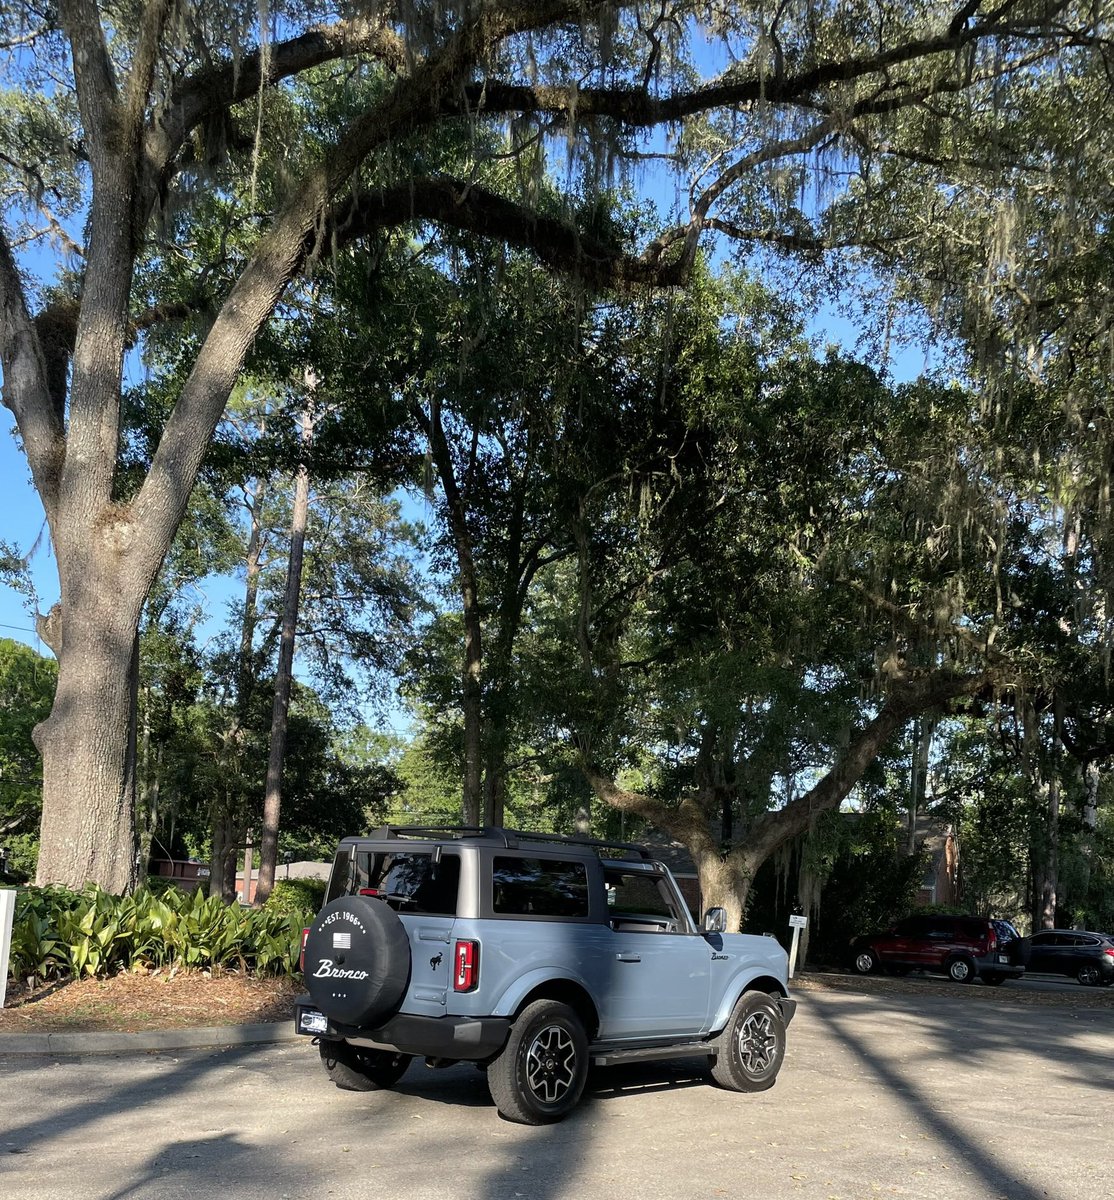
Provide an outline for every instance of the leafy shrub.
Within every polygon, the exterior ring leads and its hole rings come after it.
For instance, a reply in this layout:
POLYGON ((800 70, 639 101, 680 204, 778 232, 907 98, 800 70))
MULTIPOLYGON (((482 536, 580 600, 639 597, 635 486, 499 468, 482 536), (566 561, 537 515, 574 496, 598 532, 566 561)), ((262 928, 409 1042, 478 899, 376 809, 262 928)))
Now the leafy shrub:
POLYGON ((312 912, 292 907, 290 911, 230 907, 198 890, 188 893, 173 888, 156 895, 146 889, 119 898, 92 886, 79 894, 59 888, 23 889, 17 895, 9 970, 12 976, 36 982, 67 977, 105 976, 122 971, 167 967, 208 970, 233 967, 262 974, 293 974, 297 971, 302 929, 312 912))
POLYGON ((286 880, 276 882, 264 908, 270 910, 289 914, 306 912, 317 913, 324 901, 326 885, 324 880, 304 878, 306 879, 286 880))

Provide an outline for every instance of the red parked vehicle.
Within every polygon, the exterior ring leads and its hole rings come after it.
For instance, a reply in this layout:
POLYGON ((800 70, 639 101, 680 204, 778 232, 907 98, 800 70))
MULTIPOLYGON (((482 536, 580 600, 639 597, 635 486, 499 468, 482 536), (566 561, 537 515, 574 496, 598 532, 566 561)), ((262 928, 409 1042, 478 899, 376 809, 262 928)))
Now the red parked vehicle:
POLYGON ((1023 976, 1029 954, 1029 944, 1008 921, 974 916, 918 915, 905 918, 888 931, 856 938, 852 944, 852 966, 859 974, 867 974, 883 969, 902 974, 915 970, 947 975, 953 982, 968 983, 980 978, 990 986, 1023 976))

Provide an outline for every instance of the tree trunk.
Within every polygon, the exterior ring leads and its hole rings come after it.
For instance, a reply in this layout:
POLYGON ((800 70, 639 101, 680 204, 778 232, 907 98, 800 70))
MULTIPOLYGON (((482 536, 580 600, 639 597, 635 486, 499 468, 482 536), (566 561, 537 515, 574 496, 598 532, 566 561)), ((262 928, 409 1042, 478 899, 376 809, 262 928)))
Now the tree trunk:
MULTIPOLYGON (((252 491, 248 490, 249 536, 245 558, 245 592, 235 679, 234 726, 230 733, 231 753, 242 762, 255 682, 254 655, 254 639, 257 620, 257 600, 263 543, 261 510, 266 492, 266 482, 259 480, 252 491)), ((225 861, 230 847, 240 841, 233 833, 239 809, 239 795, 226 790, 210 805, 210 843, 211 847, 209 895, 219 897, 227 903, 233 903, 235 889, 227 883, 228 870, 225 861)), ((237 766, 237 778, 243 774, 242 767, 237 766)))
MULTIPOLYGON (((260 856, 261 860, 255 903, 258 907, 266 902, 273 888, 277 864, 279 830, 281 810, 281 792, 296 632, 299 609, 305 535, 309 503, 309 469, 304 458, 297 470, 291 528, 291 544, 286 583, 265 792, 260 856)), ((312 439, 313 419, 308 406, 301 415, 301 442, 304 453, 312 439)), ((307 372, 307 382, 312 390, 312 378, 307 372)))
POLYGON ((458 485, 451 455, 441 419, 439 403, 433 398, 428 417, 418 409, 417 416, 427 435, 431 456, 442 485, 455 549, 464 629, 464 654, 462 668, 463 768, 462 795, 462 816, 465 825, 479 825, 484 811, 483 780, 482 681, 483 645, 478 582, 464 500, 458 485))
POLYGON ((735 932, 741 929, 754 873, 751 863, 745 853, 735 852, 724 857, 709 845, 691 852, 697 869, 701 892, 701 906, 704 911, 711 907, 723 907, 727 914, 727 931, 735 932))
POLYGON ((58 659, 58 684, 50 716, 35 729, 34 739, 43 757, 43 813, 36 883, 40 886, 55 884, 79 890, 90 880, 116 895, 133 890, 137 877, 134 811, 133 654, 138 617, 111 586, 97 585, 97 573, 90 572, 80 602, 66 602, 67 619, 55 652, 58 659))

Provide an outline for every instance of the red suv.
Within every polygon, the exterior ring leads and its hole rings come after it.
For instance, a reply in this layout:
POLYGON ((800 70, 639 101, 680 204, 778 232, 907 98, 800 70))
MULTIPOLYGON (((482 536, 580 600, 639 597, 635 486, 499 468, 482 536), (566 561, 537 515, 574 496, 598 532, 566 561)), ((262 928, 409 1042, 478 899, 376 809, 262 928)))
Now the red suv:
POLYGON ((913 915, 903 920, 886 932, 856 938, 852 944, 852 965, 858 973, 865 975, 883 968, 901 974, 916 970, 945 974, 956 983, 973 982, 977 976, 990 985, 1000 985, 1004 980, 1020 978, 1024 973, 1029 950, 1028 943, 1007 920, 969 916, 913 915))

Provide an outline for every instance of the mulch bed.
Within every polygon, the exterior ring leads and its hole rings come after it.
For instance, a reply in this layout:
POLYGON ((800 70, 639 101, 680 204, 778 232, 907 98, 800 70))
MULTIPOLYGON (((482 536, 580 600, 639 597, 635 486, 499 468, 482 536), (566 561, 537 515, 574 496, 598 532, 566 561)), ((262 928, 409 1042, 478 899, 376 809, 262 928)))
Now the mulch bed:
POLYGON ((260 978, 235 972, 160 972, 148 974, 122 974, 106 980, 92 979, 56 983, 32 990, 22 985, 9 986, 4 1008, 0 1010, 0 1034, 93 1031, 132 1032, 155 1029, 215 1026, 292 1020, 294 998, 305 990, 299 982, 284 978, 260 978))

